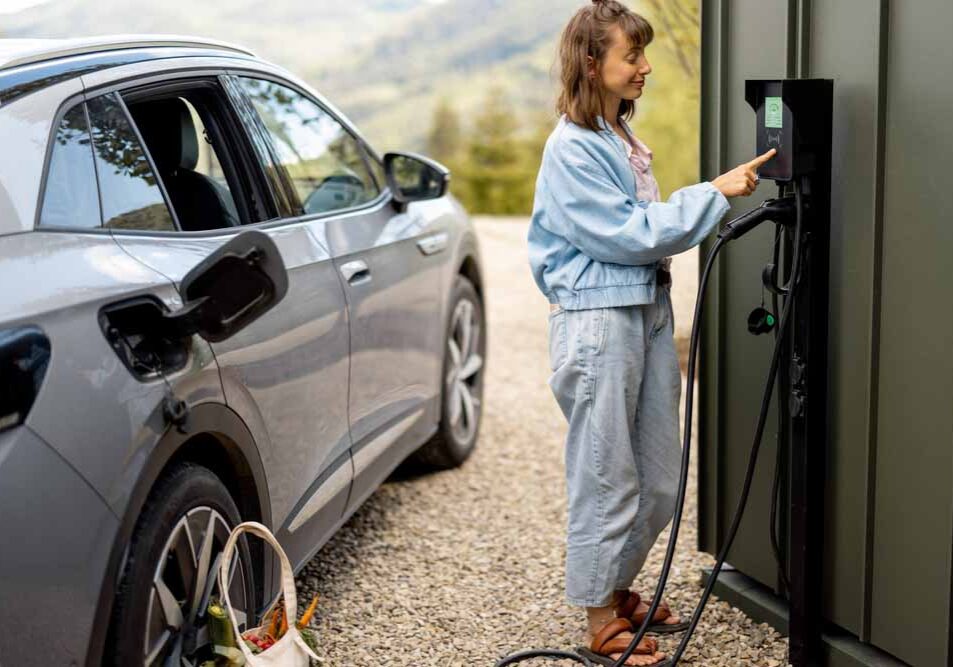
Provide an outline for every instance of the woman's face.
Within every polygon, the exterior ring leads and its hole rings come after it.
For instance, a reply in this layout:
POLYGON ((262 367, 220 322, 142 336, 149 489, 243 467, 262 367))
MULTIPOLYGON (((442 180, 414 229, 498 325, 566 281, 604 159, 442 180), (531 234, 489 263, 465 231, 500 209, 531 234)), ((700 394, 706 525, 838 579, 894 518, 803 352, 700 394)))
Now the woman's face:
MULTIPOLYGON (((602 63, 601 72, 601 78, 602 84, 607 93, 617 96, 622 99, 632 100, 641 97, 646 76, 652 71, 643 49, 634 47, 618 25, 613 25, 610 31, 612 42, 602 63)), ((590 75, 595 75, 593 58, 589 57, 590 63, 590 75)))

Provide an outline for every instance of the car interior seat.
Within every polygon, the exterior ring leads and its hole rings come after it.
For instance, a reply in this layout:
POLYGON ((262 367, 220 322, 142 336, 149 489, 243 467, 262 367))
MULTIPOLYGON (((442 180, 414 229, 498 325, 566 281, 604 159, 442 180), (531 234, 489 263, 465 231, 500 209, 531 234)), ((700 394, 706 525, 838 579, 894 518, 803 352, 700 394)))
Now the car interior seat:
POLYGON ((183 231, 194 231, 241 225, 231 193, 219 183, 195 170, 199 157, 198 136, 187 104, 179 97, 138 102, 129 106, 130 112, 141 133, 167 191, 183 231))

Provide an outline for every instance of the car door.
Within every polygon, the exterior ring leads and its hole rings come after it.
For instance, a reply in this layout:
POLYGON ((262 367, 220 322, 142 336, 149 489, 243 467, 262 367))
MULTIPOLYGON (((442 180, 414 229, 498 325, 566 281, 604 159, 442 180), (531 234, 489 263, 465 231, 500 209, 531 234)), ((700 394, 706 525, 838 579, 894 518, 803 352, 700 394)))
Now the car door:
MULTIPOLYGON (((134 128, 134 141, 143 143, 173 215, 172 227, 156 228, 136 218, 110 224, 116 242, 130 255, 178 284, 193 265, 252 224, 270 236, 279 250, 288 273, 288 294, 275 308, 230 339, 212 345, 227 403, 245 422, 255 438, 267 478, 273 528, 294 562, 307 558, 319 536, 327 533, 343 513, 352 475, 347 415, 348 351, 347 315, 343 292, 327 248, 320 241, 323 223, 285 219, 286 207, 272 196, 270 181, 250 138, 257 128, 246 123, 249 110, 234 107, 225 89, 228 82, 215 76, 189 77, 181 74, 176 78, 167 75, 137 82, 118 93, 107 93, 115 108, 113 124, 134 128)), ((92 90, 98 82, 94 74, 86 85, 92 90)))
POLYGON ((238 75, 238 81, 268 129, 274 151, 283 168, 292 197, 300 203, 304 216, 325 219, 325 239, 344 287, 350 321, 350 388, 348 405, 355 474, 349 509, 360 503, 404 457, 434 430, 438 415, 443 335, 438 306, 441 264, 448 237, 440 220, 431 220, 414 206, 398 213, 383 182, 383 169, 356 134, 301 86, 273 77, 238 75))

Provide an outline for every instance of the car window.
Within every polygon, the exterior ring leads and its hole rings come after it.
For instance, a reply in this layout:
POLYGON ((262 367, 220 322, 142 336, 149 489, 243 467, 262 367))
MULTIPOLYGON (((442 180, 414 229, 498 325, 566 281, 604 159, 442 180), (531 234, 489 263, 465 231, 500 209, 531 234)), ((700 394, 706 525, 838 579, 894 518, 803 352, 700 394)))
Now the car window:
POLYGON ((84 104, 79 104, 65 114, 56 132, 50 158, 40 220, 41 225, 49 226, 83 228, 95 228, 100 226, 101 222, 92 151, 84 104))
POLYGON ((181 229, 185 231, 198 231, 239 226, 244 218, 256 222, 262 219, 246 208, 242 216, 237 205, 242 199, 242 179, 233 163, 226 160, 228 148, 222 124, 215 120, 220 101, 219 95, 204 85, 179 90, 174 96, 148 97, 132 95, 127 101, 129 112, 143 139, 167 194, 181 229))
POLYGON ((235 198, 232 193, 222 165, 208 130, 194 105, 187 98, 181 97, 183 104, 187 107, 197 138, 197 152, 193 171, 203 176, 217 185, 222 195, 227 201, 227 205, 232 212, 236 211, 235 198))
POLYGON ((271 147, 269 132, 235 75, 222 75, 219 80, 227 92, 233 109, 245 131, 249 145, 258 161, 261 172, 275 206, 278 216, 283 218, 300 215, 301 209, 291 185, 287 180, 285 171, 277 161, 277 157, 271 147))
POLYGON ((289 176, 305 214, 320 213, 357 206, 372 200, 378 196, 379 191, 365 163, 357 140, 339 123, 318 105, 297 91, 271 81, 244 77, 239 77, 240 83, 260 116, 269 133, 279 161, 289 176))
POLYGON ((126 229, 172 231, 175 226, 154 174, 140 143, 120 103, 113 93, 87 101, 101 201, 103 225, 107 227, 126 229))

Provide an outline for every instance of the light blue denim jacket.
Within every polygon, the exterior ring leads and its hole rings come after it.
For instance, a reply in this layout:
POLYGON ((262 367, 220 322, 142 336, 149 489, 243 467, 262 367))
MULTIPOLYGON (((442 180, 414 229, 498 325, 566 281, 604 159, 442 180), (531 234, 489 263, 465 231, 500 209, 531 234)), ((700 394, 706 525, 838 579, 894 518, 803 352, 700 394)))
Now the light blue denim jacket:
POLYGON ((564 113, 547 140, 537 178, 532 216, 528 234, 529 262, 535 282, 549 301, 571 310, 653 303, 655 299, 656 269, 660 259, 691 249, 706 237, 730 208, 726 197, 708 181, 677 190, 664 202, 637 201, 635 180, 623 141, 599 115, 597 120, 602 130, 596 132, 571 122, 564 113))

